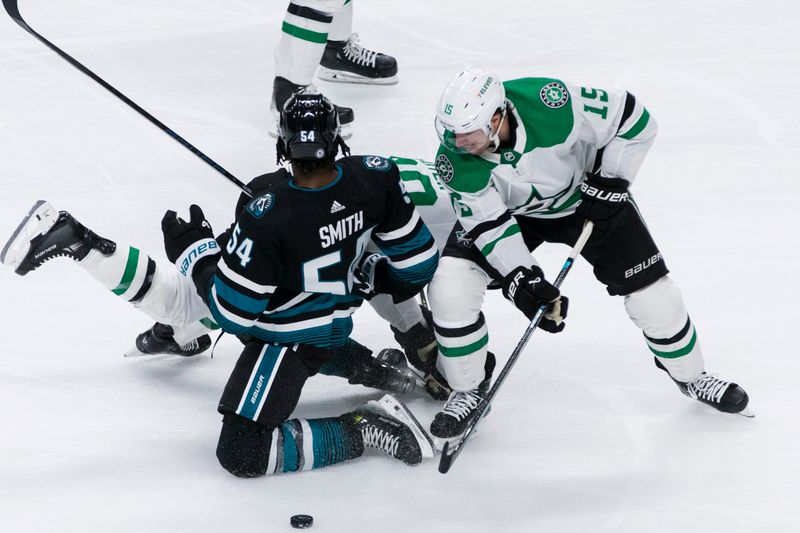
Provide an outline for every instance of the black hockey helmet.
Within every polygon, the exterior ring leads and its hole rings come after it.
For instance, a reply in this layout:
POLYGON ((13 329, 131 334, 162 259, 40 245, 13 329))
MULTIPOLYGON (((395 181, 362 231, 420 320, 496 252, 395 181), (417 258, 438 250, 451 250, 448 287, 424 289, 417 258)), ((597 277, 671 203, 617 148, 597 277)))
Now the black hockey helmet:
POLYGON ((305 89, 297 92, 289 97, 280 113, 278 133, 280 140, 278 144, 279 158, 281 149, 285 152, 283 156, 289 160, 298 160, 315 161, 335 158, 338 151, 339 139, 341 129, 337 112, 335 106, 322 94, 305 89))

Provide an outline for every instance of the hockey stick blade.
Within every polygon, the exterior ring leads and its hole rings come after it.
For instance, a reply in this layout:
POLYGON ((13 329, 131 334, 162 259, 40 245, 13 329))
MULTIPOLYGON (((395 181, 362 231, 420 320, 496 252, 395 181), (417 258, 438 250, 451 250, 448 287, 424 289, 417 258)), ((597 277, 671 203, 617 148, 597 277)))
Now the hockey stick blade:
POLYGON ((2 0, 5 9, 14 22, 65 60, 74 67, 89 77, 137 112, 203 161, 238 187, 246 194, 252 198, 253 193, 245 184, 204 153, 171 129, 88 68, 48 40, 30 27, 20 14, 17 0, 2 0))
MULTIPOLYGON (((542 318, 546 310, 546 305, 540 306, 502 370, 477 409, 473 418, 458 441, 451 447, 449 442, 444 445, 439 464, 439 472, 444 474, 448 472, 456 458, 460 454, 468 439, 490 405, 494 397, 519 357, 542 318)), ((588 240, 593 229, 593 224, 588 220, 553 284, 556 288, 560 288, 567 274, 573 266, 574 262, 588 240)))

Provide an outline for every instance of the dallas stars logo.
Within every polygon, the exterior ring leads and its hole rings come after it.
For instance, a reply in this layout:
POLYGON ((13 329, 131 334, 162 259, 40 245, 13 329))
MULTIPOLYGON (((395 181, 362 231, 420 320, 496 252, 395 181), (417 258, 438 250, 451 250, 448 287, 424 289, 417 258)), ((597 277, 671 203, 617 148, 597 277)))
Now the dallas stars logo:
POLYGON ((435 167, 438 175, 440 179, 446 183, 450 182, 454 175, 454 170, 452 164, 449 159, 445 154, 441 154, 436 157, 435 163, 435 167))
POLYGON ((473 239, 469 235, 468 231, 461 229, 463 230, 457 230, 456 233, 457 244, 461 246, 468 247, 472 246, 473 239))
POLYGON ((565 86, 558 82, 551 82, 543 87, 540 92, 540 98, 545 105, 551 108, 559 108, 565 105, 569 99, 569 95, 565 86))

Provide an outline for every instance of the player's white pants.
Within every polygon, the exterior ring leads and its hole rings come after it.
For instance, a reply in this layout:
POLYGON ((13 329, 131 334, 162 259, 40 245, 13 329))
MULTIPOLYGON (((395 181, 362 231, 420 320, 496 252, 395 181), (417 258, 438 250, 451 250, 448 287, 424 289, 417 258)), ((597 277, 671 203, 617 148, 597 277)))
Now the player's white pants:
POLYGON ((274 53, 275 61, 275 75, 300 85, 307 85, 311 83, 324 51, 327 40, 347 40, 352 33, 353 3, 348 0, 292 0, 289 5, 282 26, 281 37, 274 53))
POLYGON ((481 311, 486 289, 491 279, 478 265, 468 260, 446 256, 440 259, 439 264, 428 289, 428 296, 434 320, 434 325, 439 351, 437 362, 438 370, 444 375, 452 389, 458 391, 466 391, 475 388, 485 378, 484 365, 487 357, 488 341, 488 330, 481 311))
POLYGON ((92 250, 79 264, 101 283, 107 289, 130 302, 137 308, 156 321, 174 326, 175 332, 175 339, 179 344, 183 344, 209 331, 209 328, 198 321, 205 319, 211 321, 211 312, 198 294, 191 278, 182 276, 172 264, 158 264, 151 258, 134 247, 117 242, 117 249, 112 255, 106 256, 96 250, 92 250))

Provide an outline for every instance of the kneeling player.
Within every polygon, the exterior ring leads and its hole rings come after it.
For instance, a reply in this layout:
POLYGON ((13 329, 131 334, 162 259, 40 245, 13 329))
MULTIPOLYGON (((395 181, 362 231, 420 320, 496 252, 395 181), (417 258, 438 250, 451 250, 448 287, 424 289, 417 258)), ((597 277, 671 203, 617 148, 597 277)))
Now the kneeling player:
MULTIPOLYGON (((281 154, 291 162, 294 176, 282 169, 283 183, 249 202, 233 228, 222 253, 199 207, 193 206, 189 223, 169 211, 162 222, 168 256, 197 288, 197 292, 175 291, 188 324, 210 310, 211 318, 225 330, 248 340, 219 404, 224 417, 217 455, 222 465, 238 477, 315 468, 360 456, 368 445, 413 465, 434 453, 429 439, 409 410, 391 396, 335 418, 287 420, 295 406, 305 380, 333 362, 330 349, 346 345, 352 328, 351 314, 368 295, 386 292, 404 301, 430 280, 438 260, 438 251, 426 226, 400 189, 396 165, 384 158, 348 157, 333 162, 339 147, 343 147, 334 108, 322 95, 296 95, 281 114, 281 154), (365 254, 370 239, 384 254, 365 254)), ((64 213, 40 238, 23 227, 5 248, 2 261, 23 270, 34 268, 53 255, 19 245, 26 239, 40 245, 47 237, 69 236, 71 244, 52 243, 82 263, 115 260, 136 264, 132 256, 115 258, 115 244, 92 233, 64 213)), ((145 287, 159 271, 140 265, 137 276, 114 288, 135 303, 145 300, 145 287)), ((30 221, 49 216, 45 212, 34 213, 30 221)))

